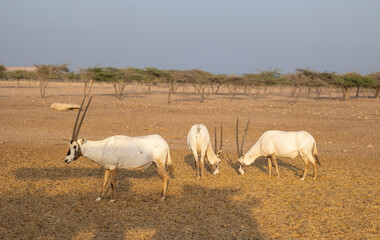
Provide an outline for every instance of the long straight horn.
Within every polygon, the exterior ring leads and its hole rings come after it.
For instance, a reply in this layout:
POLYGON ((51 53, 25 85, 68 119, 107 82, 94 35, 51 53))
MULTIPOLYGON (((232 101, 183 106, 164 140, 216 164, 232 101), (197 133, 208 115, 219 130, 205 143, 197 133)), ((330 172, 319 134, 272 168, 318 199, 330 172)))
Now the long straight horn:
POLYGON ((220 145, 219 151, 220 150, 222 150, 223 136, 222 123, 221 125, 221 137, 220 142, 221 140, 220 145))
POLYGON ((238 118, 237 117, 236 128, 236 137, 237 151, 239 159, 241 156, 239 150, 239 142, 238 131, 239 133, 238 127, 239 129, 238 124, 239 126, 238 122, 238 118))
POLYGON ((88 102, 85 110, 83 114, 80 122, 76 132, 76 140, 79 134, 80 129, 82 124, 87 111, 89 106, 92 99, 92 97, 91 95, 89 102, 88 102))
POLYGON ((217 134, 216 127, 214 128, 215 132, 215 146, 214 144, 215 153, 218 152, 217 145, 217 134))
POLYGON ((247 130, 248 130, 249 122, 250 124, 250 119, 249 119, 246 126, 246 129, 245 129, 242 141, 241 150, 241 155, 243 155, 243 150, 244 142, 247 130))
POLYGON ((86 97, 85 95, 82 101, 81 105, 78 111, 78 112, 74 126, 72 135, 71 140, 77 140, 76 137, 76 129, 78 121, 80 114, 80 113, 82 110, 82 108, 86 97))

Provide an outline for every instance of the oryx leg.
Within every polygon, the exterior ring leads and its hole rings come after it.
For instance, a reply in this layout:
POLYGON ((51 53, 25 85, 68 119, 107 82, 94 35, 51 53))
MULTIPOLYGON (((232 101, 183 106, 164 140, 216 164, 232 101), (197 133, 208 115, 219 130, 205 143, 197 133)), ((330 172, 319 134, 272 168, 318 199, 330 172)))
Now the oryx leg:
POLYGON ((270 156, 272 161, 274 164, 277 176, 279 179, 279 173, 277 160, 275 155, 272 155, 270 156))
POLYGON ((164 200, 166 197, 167 188, 168 184, 168 175, 165 168, 165 164, 158 162, 156 164, 156 169, 158 173, 159 174, 162 181, 163 182, 162 195, 161 199, 164 200))
POLYGON ((314 174, 313 179, 316 179, 317 177, 316 167, 316 163, 314 162, 312 162, 314 174))
POLYGON ((206 152, 205 151, 201 151, 200 167, 201 174, 201 178, 205 177, 204 176, 204 161, 206 152))
POLYGON ((272 165, 271 157, 269 156, 267 157, 268 163, 268 171, 269 177, 271 177, 272 165))
POLYGON ((309 163, 310 162, 311 162, 313 166, 313 172, 314 174, 313 179, 316 179, 317 177, 316 166, 316 162, 314 158, 311 154, 308 154, 309 163))
POLYGON ((110 183, 112 191, 111 196, 111 200, 109 201, 114 202, 116 201, 116 174, 117 170, 116 168, 112 170, 110 170, 110 179, 111 179, 110 183))
POLYGON ((102 189, 100 195, 96 200, 96 201, 100 201, 103 198, 106 191, 106 188, 108 184, 110 177, 110 171, 109 169, 105 169, 105 173, 102 185, 102 189))
POLYGON ((302 156, 303 159, 305 163, 305 168, 304 173, 301 179, 302 180, 304 180, 307 174, 307 171, 309 167, 310 162, 309 159, 305 158, 307 157, 302 156))
MULTIPOLYGON (((200 176, 199 175, 199 159, 198 154, 196 150, 192 150, 194 158, 195 158, 195 163, 196 173, 196 177, 200 176)), ((195 149, 197 148, 193 148, 191 149, 195 149)))

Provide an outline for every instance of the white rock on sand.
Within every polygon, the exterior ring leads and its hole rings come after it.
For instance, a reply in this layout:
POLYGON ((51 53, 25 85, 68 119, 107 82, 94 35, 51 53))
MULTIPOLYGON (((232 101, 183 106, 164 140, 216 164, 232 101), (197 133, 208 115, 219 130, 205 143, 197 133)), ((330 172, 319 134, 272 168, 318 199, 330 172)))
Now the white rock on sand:
POLYGON ((67 104, 57 103, 53 103, 51 106, 51 108, 55 109, 59 111, 66 111, 70 110, 79 109, 80 107, 80 105, 72 104, 67 104))

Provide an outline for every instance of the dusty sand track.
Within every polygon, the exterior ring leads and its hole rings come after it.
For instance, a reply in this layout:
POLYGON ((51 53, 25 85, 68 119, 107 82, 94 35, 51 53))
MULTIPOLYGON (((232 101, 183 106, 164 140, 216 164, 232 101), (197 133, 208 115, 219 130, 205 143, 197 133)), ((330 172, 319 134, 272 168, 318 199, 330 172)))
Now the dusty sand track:
POLYGON ((67 150, 68 142, 61 139, 70 138, 76 111, 58 112, 49 107, 54 102, 80 104, 83 89, 80 83, 51 83, 47 90, 47 98, 40 99, 38 85, 23 83, 19 89, 14 82, 0 82, 0 179, 2 183, 0 190, 0 239, 220 239, 380 239, 380 208, 379 184, 380 180, 380 99, 362 99, 348 102, 306 99, 302 98, 297 104, 289 104, 286 91, 270 90, 272 94, 255 100, 251 97, 241 96, 233 100, 226 94, 207 96, 205 102, 200 104, 196 95, 178 92, 173 98, 172 106, 166 105, 166 89, 154 87, 152 94, 145 94, 146 87, 131 86, 127 89, 125 98, 120 101, 112 97, 113 89, 108 85, 96 85, 92 92, 95 96, 79 136, 95 140, 118 134, 134 136, 157 133, 163 136, 170 145, 172 157, 176 170, 175 178, 170 181, 167 201, 160 201, 161 182, 153 167, 144 172, 133 172, 122 170, 118 171, 117 202, 112 204, 107 201, 95 202, 100 190, 103 172, 100 166, 83 157, 67 166, 62 160, 67 150), (318 168, 319 179, 312 181, 312 170, 304 182, 299 180, 304 168, 302 159, 279 159, 280 178, 268 178, 266 159, 259 159, 248 169, 245 175, 239 176, 235 170, 236 157, 234 127, 237 116, 244 122, 251 117, 251 126, 246 139, 245 152, 264 131, 272 129, 287 130, 306 130, 312 134, 316 140, 322 166, 318 168), (209 171, 203 181, 194 178, 194 162, 186 146, 186 135, 192 124, 202 122, 210 129, 222 122, 224 127, 224 156, 220 168, 221 174, 213 177, 209 171))

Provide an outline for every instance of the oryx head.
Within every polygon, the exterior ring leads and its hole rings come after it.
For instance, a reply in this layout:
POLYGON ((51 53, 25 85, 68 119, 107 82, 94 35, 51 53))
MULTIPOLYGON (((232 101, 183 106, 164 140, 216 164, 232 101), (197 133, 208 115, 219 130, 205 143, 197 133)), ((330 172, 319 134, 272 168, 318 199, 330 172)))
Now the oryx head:
POLYGON ((64 160, 67 164, 75 160, 81 156, 82 154, 81 149, 81 145, 84 141, 83 139, 79 140, 78 139, 78 135, 85 116, 90 103, 92 99, 92 96, 90 99, 84 111, 81 119, 78 126, 78 122, 80 114, 83 108, 82 108, 86 97, 85 95, 82 102, 79 110, 77 116, 74 126, 72 137, 71 137, 69 145, 69 149, 65 157, 64 156, 64 160))
POLYGON ((215 146, 216 158, 213 165, 212 163, 211 165, 211 170, 213 175, 215 175, 219 173, 219 171, 218 167, 220 163, 220 159, 222 151, 223 134, 222 127, 222 123, 221 126, 221 133, 220 146, 218 151, 217 144, 217 131, 215 126, 215 146))
POLYGON ((239 139, 238 135, 239 129, 238 124, 238 120, 237 118, 236 129, 236 137, 237 151, 239 159, 238 161, 239 167, 237 170, 237 172, 241 175, 243 175, 245 173, 245 169, 247 165, 244 162, 245 156, 243 153, 244 142, 247 130, 248 130, 248 126, 250 122, 250 119, 248 120, 244 133, 241 145, 241 147, 239 150, 239 139))

